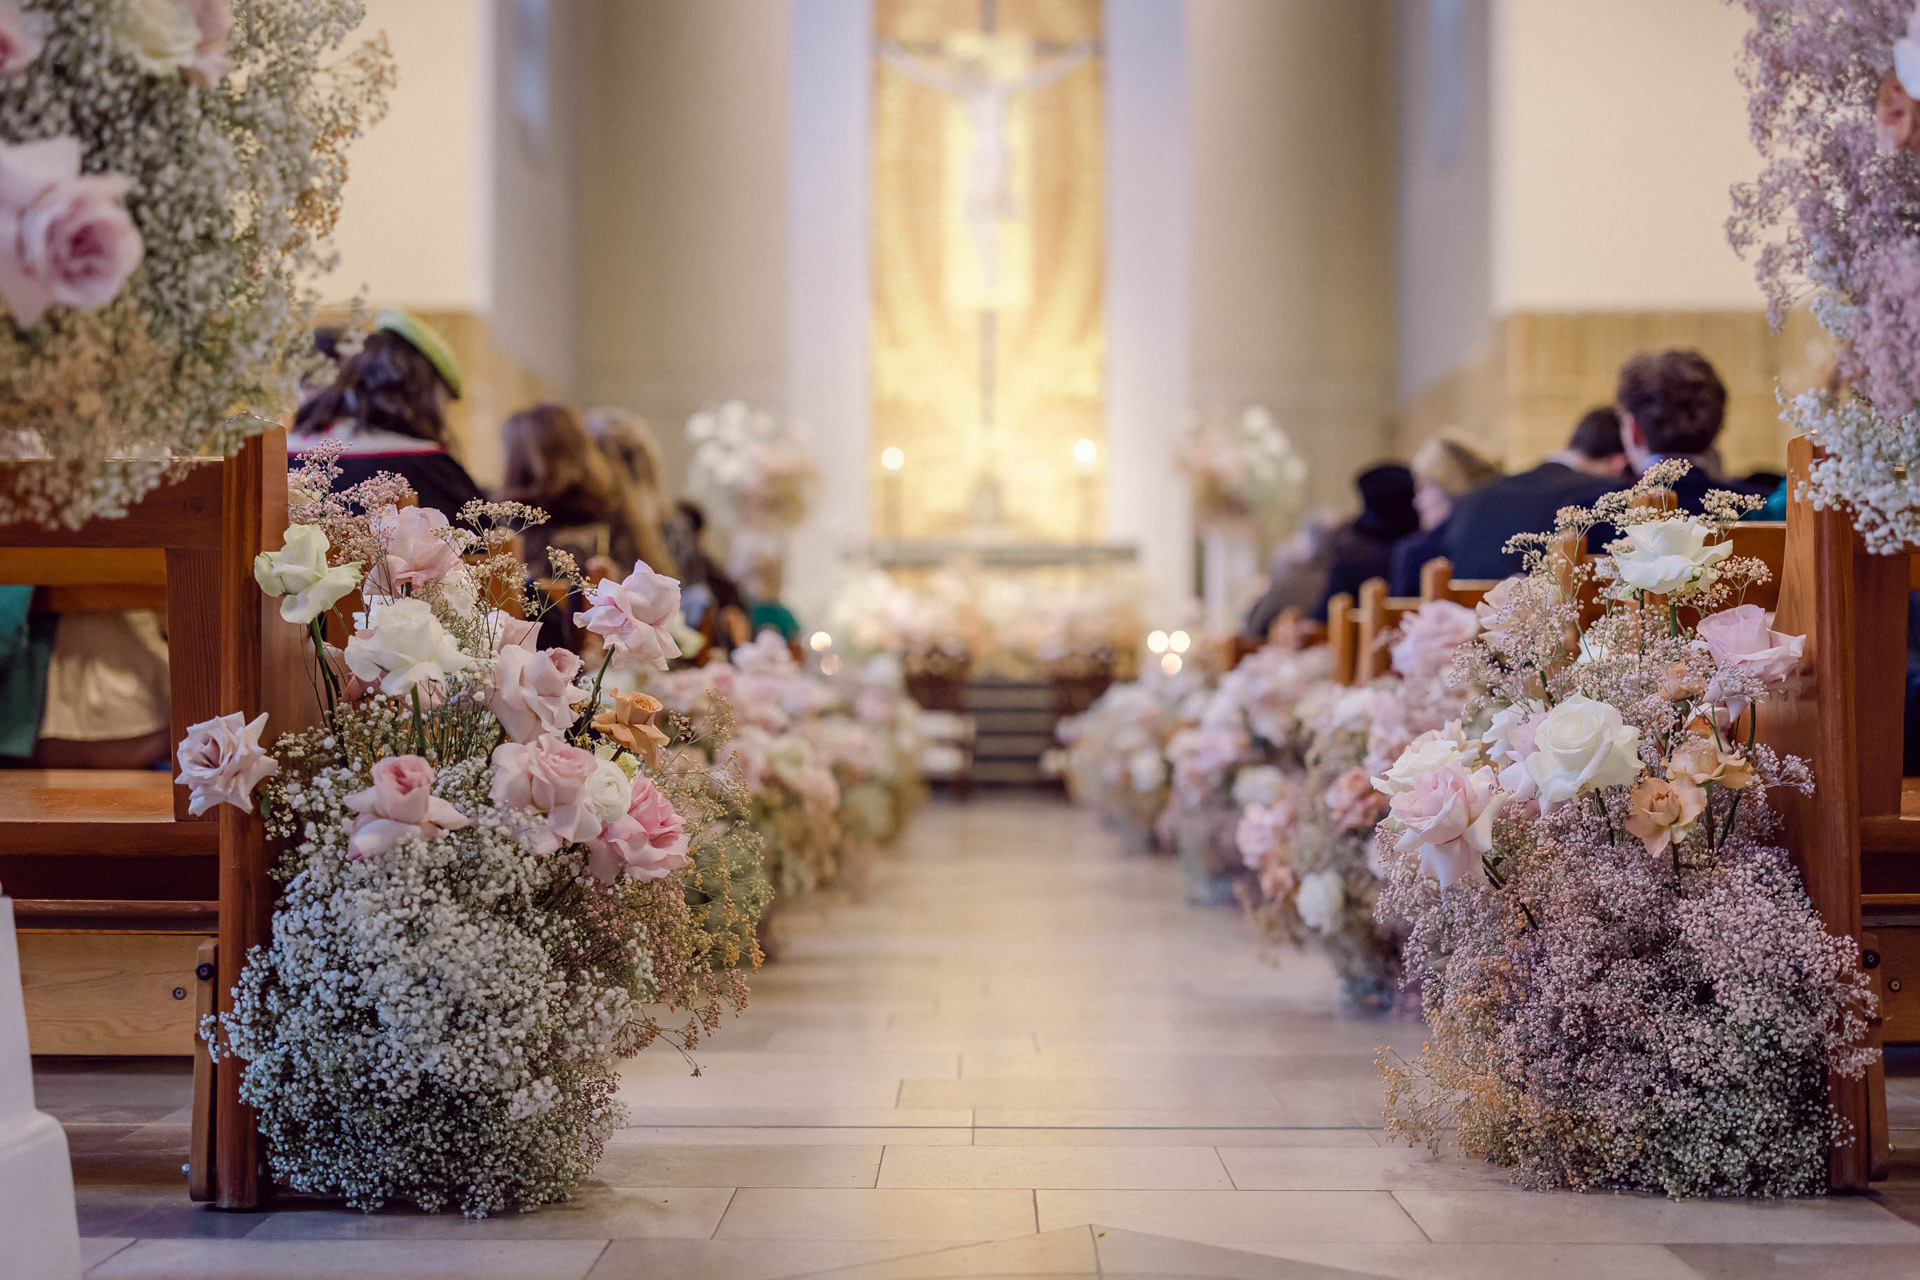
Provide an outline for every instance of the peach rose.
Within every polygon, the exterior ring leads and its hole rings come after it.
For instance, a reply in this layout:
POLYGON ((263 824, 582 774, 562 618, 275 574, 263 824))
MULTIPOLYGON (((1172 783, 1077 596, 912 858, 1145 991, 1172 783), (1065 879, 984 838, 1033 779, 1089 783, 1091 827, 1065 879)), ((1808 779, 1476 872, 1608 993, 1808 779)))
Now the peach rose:
POLYGON ((1683 840, 1705 808, 1706 794, 1700 787, 1684 780, 1668 780, 1650 776, 1638 782, 1631 795, 1629 812, 1624 824, 1629 832, 1642 840, 1649 854, 1656 856, 1666 851, 1676 837, 1683 840))
POLYGON ((659 701, 643 693, 629 692, 615 695, 610 707, 598 713, 591 723, 595 730, 643 759, 650 770, 658 768, 661 752, 668 742, 668 735, 654 724, 654 718, 663 708, 659 701))
POLYGON ((1754 781, 1754 773, 1751 763, 1743 756, 1722 750, 1706 737, 1691 737, 1672 752, 1667 762, 1668 777, 1697 786, 1712 782, 1731 789, 1743 789, 1754 781))
POLYGON ((350 829, 349 858, 357 860, 382 854, 404 839, 417 838, 429 842, 447 831, 466 827, 470 822, 448 800, 432 795, 433 770, 425 759, 414 754, 381 759, 372 769, 372 786, 344 797, 343 803, 357 814, 350 829))
POLYGON ((1342 773, 1323 793, 1323 801, 1337 827, 1345 831, 1360 831, 1376 826, 1387 812, 1387 798, 1377 790, 1364 767, 1355 766, 1342 773))

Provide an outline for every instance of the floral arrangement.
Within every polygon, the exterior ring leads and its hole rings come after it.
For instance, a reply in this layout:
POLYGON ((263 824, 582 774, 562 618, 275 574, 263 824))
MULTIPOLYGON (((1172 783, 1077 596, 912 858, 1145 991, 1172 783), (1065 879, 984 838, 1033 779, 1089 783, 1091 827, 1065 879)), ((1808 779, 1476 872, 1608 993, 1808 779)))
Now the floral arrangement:
POLYGON ((1235 832, 1239 852, 1257 876, 1257 892, 1245 892, 1256 919, 1271 936, 1323 946, 1341 980, 1343 1002, 1354 1008, 1381 1010, 1395 1006, 1401 974, 1400 928, 1376 917, 1381 863, 1374 833, 1388 806, 1372 775, 1386 770, 1410 743, 1433 735, 1463 709, 1469 690, 1445 682, 1454 654, 1481 629, 1476 612, 1443 600, 1428 602, 1402 623, 1391 647, 1391 674, 1359 688, 1342 688, 1325 679, 1296 704, 1308 736, 1301 772, 1272 798, 1248 797, 1235 832))
POLYGON ((1250 406, 1237 417, 1222 421, 1197 416, 1179 458, 1191 484, 1196 515, 1205 524, 1252 522, 1271 531, 1279 531, 1298 514, 1303 500, 1307 466, 1287 434, 1265 407, 1250 406))
POLYGON ((1076 802, 1094 807, 1109 825, 1124 831, 1135 848, 1145 849, 1153 844, 1159 817, 1168 805, 1171 777, 1164 749, 1179 720, 1179 709, 1194 683, 1192 675, 1165 676, 1158 668, 1149 668, 1138 681, 1112 685, 1082 715, 1062 720, 1055 731, 1067 748, 1066 778, 1069 794, 1076 802))
POLYGON ((292 480, 297 497, 284 549, 259 556, 255 576, 288 624, 308 631, 319 723, 261 746, 265 720, 229 715, 193 727, 177 753, 196 811, 223 802, 250 812, 256 790, 285 885, 269 944, 249 956, 230 1011, 202 1028, 215 1052, 243 1059, 242 1098, 256 1110, 274 1176, 298 1191, 338 1196, 369 1211, 392 1199, 479 1216, 564 1198, 598 1161, 605 1136, 622 1121, 616 1064, 663 1036, 685 1052, 747 998, 743 972, 758 963, 753 924, 767 897, 746 794, 732 781, 670 751, 659 704, 639 693, 603 695, 602 678, 615 655, 663 666, 675 651, 667 625, 678 606, 678 584, 637 563, 628 578, 595 585, 575 621, 602 641, 607 655, 592 676, 573 652, 532 648, 538 621, 515 616, 532 598, 508 538, 540 513, 514 504, 469 504, 460 529, 435 510, 406 505, 405 483, 387 475, 335 494, 332 455, 316 453, 292 480), (341 648, 327 638, 355 590, 363 601, 341 648))
POLYGON ((1527 1185, 1656 1190, 1677 1196, 1807 1194, 1825 1189, 1826 1151, 1840 1124, 1827 1103, 1827 1072, 1860 1073, 1873 1055, 1863 1044, 1872 997, 1851 943, 1824 930, 1775 835, 1769 788, 1812 789, 1806 766, 1755 741, 1767 697, 1797 675, 1805 640, 1772 631, 1765 611, 1739 597, 1768 573, 1762 562, 1733 557, 1720 535, 1750 500, 1711 494, 1705 516, 1673 516, 1646 504, 1686 468, 1677 461, 1652 468, 1635 488, 1560 514, 1563 537, 1609 523, 1623 532, 1593 564, 1574 565, 1530 534, 1529 571, 1486 601, 1483 634, 1461 646, 1450 672, 1483 690, 1460 719, 1411 743, 1375 784, 1388 796, 1380 918, 1404 924, 1407 979, 1421 988, 1432 1035, 1417 1063, 1385 1056, 1389 1133, 1437 1145, 1450 1127, 1464 1151, 1505 1163, 1527 1185))
POLYGON ((0 0, 0 424, 0 458, 49 458, 35 487, 0 496, 0 522, 25 519, 76 526, 93 517, 118 515, 166 475, 171 458, 231 450, 295 401, 301 369, 288 353, 301 350, 347 173, 344 147, 381 114, 392 71, 382 42, 342 52, 363 11, 349 0, 0 0))
POLYGON ((798 432, 766 411, 753 410, 737 399, 692 415, 685 428, 693 452, 689 474, 689 491, 709 508, 709 515, 728 528, 770 531, 792 530, 805 518, 817 474, 798 432))
POLYGON ((1736 250, 1754 254, 1775 324, 1812 288, 1814 315, 1836 340, 1836 368, 1853 390, 1805 395, 1792 402, 1786 416, 1821 448, 1808 483, 1816 505, 1851 507, 1872 550, 1895 551, 1920 541, 1920 479, 1914 446, 1920 431, 1920 277, 1920 103, 1920 9, 1906 0, 1738 0, 1756 19, 1745 43, 1751 134, 1767 163, 1756 182, 1738 187, 1728 235, 1736 250))

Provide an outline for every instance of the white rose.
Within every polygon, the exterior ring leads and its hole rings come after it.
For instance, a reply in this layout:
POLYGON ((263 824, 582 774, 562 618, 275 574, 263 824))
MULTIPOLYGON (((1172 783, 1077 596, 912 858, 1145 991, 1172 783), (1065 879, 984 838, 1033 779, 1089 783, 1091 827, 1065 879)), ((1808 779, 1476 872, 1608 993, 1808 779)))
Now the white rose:
POLYGON ((584 790, 587 805, 603 823, 611 823, 626 814, 631 799, 632 783, 624 770, 612 760, 600 760, 586 782, 584 790))
POLYGON ((1295 908, 1303 923, 1312 929, 1323 934, 1331 933, 1337 925, 1346 900, 1346 894, 1342 877, 1338 871, 1328 869, 1311 873, 1302 877, 1295 894, 1295 908))
POLYGON ((1273 806, 1287 791, 1285 778, 1280 769, 1269 764, 1242 770, 1236 777, 1231 789, 1232 799, 1236 805, 1243 807, 1250 805, 1273 806))
POLYGON ((1625 724, 1614 706, 1576 694, 1549 711, 1536 730, 1533 753, 1524 760, 1526 771, 1538 786, 1540 801, 1547 806, 1589 790, 1630 783, 1645 769, 1639 754, 1639 729, 1625 724))
POLYGON ((367 626, 349 639, 343 656, 352 673, 370 684, 377 682, 381 691, 391 696, 400 696, 422 685, 436 685, 453 676, 468 673, 475 665, 435 617, 426 601, 409 596, 376 604, 367 614, 367 626))
POLYGON ((1166 780, 1166 765, 1158 750, 1151 747, 1144 747, 1130 754, 1127 761, 1127 770, 1133 790, 1138 793, 1147 794, 1157 790, 1166 780))
POLYGON ((185 71, 196 84, 210 85, 229 69, 226 53, 228 34, 232 21, 229 0, 122 0, 111 32, 121 51, 150 75, 163 76, 185 71))
POLYGON ((1440 730, 1431 730, 1422 734, 1406 747, 1385 773, 1372 779, 1375 789, 1390 796, 1411 790, 1420 776, 1456 763, 1470 762, 1474 752, 1464 740, 1457 723, 1440 730))
POLYGON ((1630 586, 1653 594, 1670 594, 1688 587, 1709 585, 1717 572, 1712 567, 1731 554, 1731 543, 1708 545, 1709 527, 1692 518, 1678 517, 1630 526, 1624 540, 1628 545, 1613 552, 1614 566, 1621 580, 1630 586))
POLYGON ((327 559, 331 544, 319 525, 289 525, 281 552, 262 552, 256 557, 254 571, 256 581, 266 595, 282 598, 281 617, 291 623, 304 626, 325 612, 356 587, 361 576, 359 563, 353 562, 329 568, 327 559))

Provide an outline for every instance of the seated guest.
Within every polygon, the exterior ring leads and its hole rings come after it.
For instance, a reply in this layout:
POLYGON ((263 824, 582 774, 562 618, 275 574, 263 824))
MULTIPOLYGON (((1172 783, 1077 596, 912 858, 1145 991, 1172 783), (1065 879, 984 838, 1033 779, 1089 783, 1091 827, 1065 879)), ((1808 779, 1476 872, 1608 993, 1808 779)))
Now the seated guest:
POLYGON ((1289 609, 1297 610, 1300 617, 1308 614, 1321 598, 1329 572, 1332 535, 1340 523, 1337 513, 1327 507, 1310 512, 1293 535, 1276 549, 1270 563, 1268 588, 1250 609, 1242 633, 1249 640, 1266 641, 1275 622, 1289 609))
POLYGON ((1497 579, 1522 571, 1522 555, 1504 550, 1515 534, 1549 532, 1555 527, 1557 511, 1566 505, 1589 505, 1604 493, 1624 487, 1625 458, 1620 414, 1608 405, 1589 410, 1576 427, 1567 445, 1531 470, 1494 481, 1457 501, 1444 538, 1444 554, 1451 560, 1456 578, 1497 579))
POLYGON ((1328 576, 1312 615, 1315 620, 1326 621, 1330 598, 1339 593, 1357 594, 1361 584, 1374 577, 1387 577, 1393 544, 1419 528, 1419 517, 1414 506, 1414 479, 1411 471, 1402 464, 1381 464, 1360 473, 1354 481, 1364 506, 1360 515, 1336 529, 1330 539, 1328 576))
POLYGON ((677 577, 677 563, 666 543, 667 504, 662 491, 662 467, 658 444, 646 423, 636 415, 619 407, 604 406, 588 410, 584 416, 585 426, 611 467, 616 481, 625 489, 637 520, 638 555, 658 573, 677 577))
MULTIPOLYGON (((624 576, 640 556, 639 520, 606 459, 571 408, 550 402, 514 414, 504 426, 505 474, 500 497, 539 508, 547 514, 547 522, 527 528, 522 535, 522 557, 535 579, 560 576, 550 552, 564 550, 582 570, 624 576)), ((542 647, 579 647, 569 608, 549 610, 542 618, 542 647)))
POLYGON ((339 460, 338 488, 348 488, 381 473, 398 474, 412 486, 422 507, 436 508, 454 520, 466 503, 482 496, 478 485, 447 449, 446 403, 460 394, 460 376, 450 347, 439 333, 404 311, 381 309, 376 328, 357 353, 344 361, 331 385, 306 399, 296 415, 288 450, 296 457, 321 440, 343 440, 347 450, 339 460))
POLYGON ((1499 464, 1462 439, 1444 433, 1427 441, 1415 453, 1410 464, 1415 480, 1414 504, 1422 527, 1395 545, 1390 562, 1389 589, 1394 596, 1413 596, 1419 594, 1421 569, 1429 560, 1445 555, 1446 529, 1458 500, 1503 476, 1499 464))
POLYGON ((1724 422, 1727 392, 1711 364, 1696 351, 1673 350, 1637 355, 1621 367, 1615 397, 1622 415, 1622 438, 1625 451, 1636 476, 1663 460, 1685 459, 1691 467, 1672 487, 1681 510, 1698 513, 1709 490, 1725 488, 1745 491, 1740 484, 1721 480, 1716 443, 1724 422))
MULTIPOLYGON (((674 517, 667 527, 667 540, 679 567, 682 586, 682 617, 689 626, 706 631, 707 613, 735 609, 743 623, 748 616, 748 603, 742 590, 715 562, 709 550, 706 535, 707 522, 703 510, 693 502, 682 500, 676 503, 674 517)), ((717 621, 710 629, 716 645, 723 650, 731 649, 733 638, 717 621)))

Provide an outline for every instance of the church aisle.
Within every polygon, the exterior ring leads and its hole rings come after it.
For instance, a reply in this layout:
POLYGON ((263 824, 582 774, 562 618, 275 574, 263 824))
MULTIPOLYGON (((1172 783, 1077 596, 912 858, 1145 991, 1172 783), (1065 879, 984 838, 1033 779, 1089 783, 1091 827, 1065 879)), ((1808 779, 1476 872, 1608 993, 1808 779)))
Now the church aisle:
POLYGON ((81 1071, 42 1073, 42 1102, 70 1124, 93 1276, 446 1276, 754 1280, 796 1276, 1171 1275, 1203 1277, 1654 1278, 1809 1275, 1848 1268, 1909 1275, 1920 1229, 1889 1210, 1901 1194, 1792 1203, 1688 1203, 1638 1197, 1539 1195, 1511 1189, 1499 1170, 1384 1144, 1372 1060, 1376 1044, 1418 1048, 1417 1024, 1335 1016, 1332 977, 1313 954, 1264 952, 1235 912, 1183 907, 1173 864, 1124 854, 1088 813, 1040 798, 984 798, 925 811, 898 856, 877 868, 864 902, 810 905, 781 918, 782 958, 755 977, 753 1006, 699 1051, 700 1076, 668 1052, 630 1063, 623 1088, 633 1119, 574 1203, 488 1221, 291 1207, 264 1216, 216 1215, 189 1208, 167 1174, 173 1076, 81 1071))

